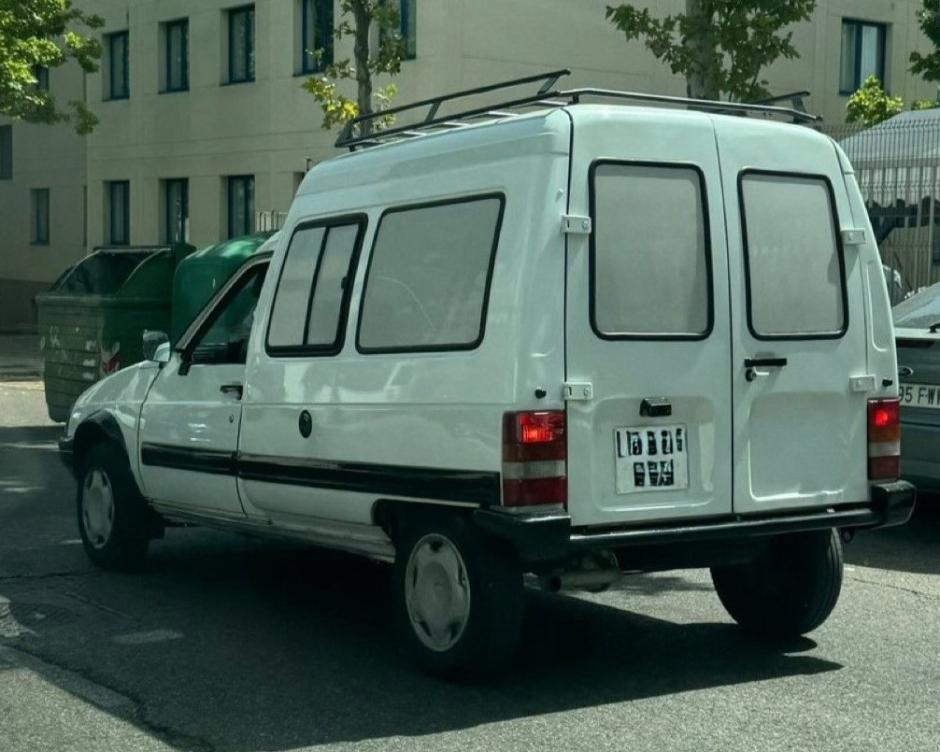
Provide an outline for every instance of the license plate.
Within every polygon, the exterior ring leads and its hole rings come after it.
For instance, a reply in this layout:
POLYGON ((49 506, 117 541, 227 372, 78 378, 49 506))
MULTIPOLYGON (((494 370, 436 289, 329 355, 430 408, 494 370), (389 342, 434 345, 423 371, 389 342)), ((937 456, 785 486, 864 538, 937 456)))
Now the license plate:
POLYGON ((688 488, 688 433, 686 425, 657 425, 616 428, 614 434, 616 471, 616 486, 618 495, 641 492, 679 490, 688 488))
POLYGON ((899 385, 899 393, 901 404, 914 407, 940 409, 940 385, 935 385, 913 384, 908 383, 899 385))

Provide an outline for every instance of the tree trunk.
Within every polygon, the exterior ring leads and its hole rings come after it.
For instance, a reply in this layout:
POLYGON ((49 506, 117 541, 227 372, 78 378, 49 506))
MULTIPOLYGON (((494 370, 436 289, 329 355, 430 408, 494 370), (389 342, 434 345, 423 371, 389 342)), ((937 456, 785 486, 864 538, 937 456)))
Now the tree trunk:
MULTIPOLYGON (((357 100, 359 115, 372 114, 372 98, 373 93, 371 75, 369 68, 369 49, 371 22, 371 17, 363 0, 355 0, 352 4, 355 24, 354 58, 358 91, 357 100)), ((360 125, 360 136, 369 136, 372 131, 372 121, 366 121, 360 125)))
POLYGON ((687 76, 687 95, 692 98, 715 100, 719 99, 721 93, 711 73, 722 62, 715 59, 717 54, 712 34, 713 29, 712 20, 713 10, 708 0, 686 0, 686 15, 692 20, 691 25, 692 32, 685 42, 697 62, 687 76))

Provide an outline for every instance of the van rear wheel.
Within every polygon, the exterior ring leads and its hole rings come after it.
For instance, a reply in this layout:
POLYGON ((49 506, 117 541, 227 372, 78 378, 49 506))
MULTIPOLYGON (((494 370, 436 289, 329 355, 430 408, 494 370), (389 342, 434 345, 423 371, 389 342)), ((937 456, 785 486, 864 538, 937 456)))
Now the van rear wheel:
POLYGON ((840 594, 843 576, 843 549, 837 530, 827 531, 782 536, 772 541, 765 552, 748 563, 711 568, 712 579, 719 598, 730 616, 742 627, 761 636, 779 639, 793 638, 808 633, 822 624, 832 612, 840 594))
POLYGON ((430 513, 426 519, 406 519, 400 530, 396 549, 396 606, 400 631, 419 665, 429 673, 454 678, 465 678, 490 674, 505 666, 513 656, 520 640, 524 608, 522 571, 512 560, 489 548, 477 537, 465 518, 430 513))

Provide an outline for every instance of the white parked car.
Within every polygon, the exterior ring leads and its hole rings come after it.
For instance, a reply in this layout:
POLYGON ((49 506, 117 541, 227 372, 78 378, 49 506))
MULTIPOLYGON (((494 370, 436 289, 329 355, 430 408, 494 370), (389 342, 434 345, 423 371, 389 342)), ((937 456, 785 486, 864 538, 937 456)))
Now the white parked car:
POLYGON ((802 634, 822 624, 836 603, 842 579, 842 534, 906 522, 914 505, 914 488, 898 479, 898 386, 892 322, 881 263, 851 166, 834 142, 812 129, 767 119, 781 110, 755 107, 763 119, 727 115, 736 105, 696 102, 692 110, 637 106, 636 95, 585 90, 548 92, 557 75, 529 100, 551 98, 534 112, 509 109, 439 119, 433 99, 422 126, 341 140, 352 152, 315 166, 303 182, 273 252, 248 261, 172 348, 147 335, 152 358, 93 385, 76 404, 62 443, 78 477, 78 519, 87 555, 103 567, 132 567, 142 561, 151 539, 174 523, 195 523, 298 539, 395 563, 401 629, 422 666, 439 673, 483 673, 507 662, 520 638, 523 579, 551 588, 601 588, 627 572, 710 566, 719 597, 735 621, 772 638, 802 634))

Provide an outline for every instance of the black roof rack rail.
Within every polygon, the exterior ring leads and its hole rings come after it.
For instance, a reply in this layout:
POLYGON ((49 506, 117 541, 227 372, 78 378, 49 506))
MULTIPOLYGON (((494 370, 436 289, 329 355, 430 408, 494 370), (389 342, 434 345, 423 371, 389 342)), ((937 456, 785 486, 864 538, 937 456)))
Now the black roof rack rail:
POLYGON ((747 114, 754 113, 789 117, 795 122, 813 122, 821 120, 821 117, 797 109, 758 103, 745 103, 698 99, 668 95, 664 95, 593 88, 580 88, 558 92, 557 96, 570 98, 571 103, 578 103, 585 97, 611 98, 679 105, 698 110, 723 114, 747 114))
POLYGON ((403 133, 483 114, 493 110, 509 108, 537 102, 553 94, 553 89, 559 78, 571 74, 569 69, 559 69, 434 97, 359 116, 347 122, 335 143, 336 148, 354 147, 403 133), (536 94, 482 107, 474 108, 454 115, 438 116, 438 111, 442 104, 459 99, 523 85, 531 82, 542 82, 536 94), (369 123, 370 127, 373 121, 424 107, 428 108, 422 120, 417 123, 387 128, 363 135, 362 125, 369 123))
POLYGON ((358 147, 373 146, 393 137, 408 139, 423 135, 432 130, 451 130, 468 123, 463 122, 489 117, 494 119, 512 117, 516 114, 512 110, 536 107, 558 107, 581 103, 584 98, 615 99, 663 104, 722 114, 761 114, 772 117, 787 117, 794 123, 817 122, 823 118, 806 112, 802 99, 810 93, 802 91, 753 103, 730 102, 589 87, 560 90, 554 88, 560 78, 571 73, 566 68, 434 97, 359 116, 347 122, 335 143, 336 147, 354 150, 358 147), (518 86, 534 82, 542 82, 535 94, 444 115, 437 115, 442 104, 463 98, 518 86), (362 128, 364 124, 420 108, 428 108, 422 119, 417 122, 375 130, 368 128, 365 135, 362 128), (793 106, 784 107, 773 104, 779 101, 790 101, 793 106))

